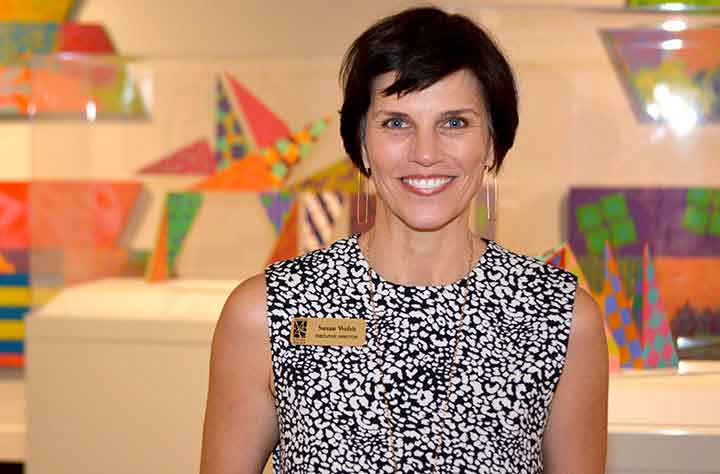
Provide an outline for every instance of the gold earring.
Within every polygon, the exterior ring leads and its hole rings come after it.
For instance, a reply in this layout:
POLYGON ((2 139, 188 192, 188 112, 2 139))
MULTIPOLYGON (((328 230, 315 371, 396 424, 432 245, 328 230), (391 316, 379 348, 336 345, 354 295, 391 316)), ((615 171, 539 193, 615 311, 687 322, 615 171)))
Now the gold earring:
MULTIPOLYGON (((498 194, 497 177, 496 173, 492 173, 492 187, 487 182, 485 186, 486 192, 486 201, 487 219, 490 223, 496 221, 497 217, 497 208, 498 194)), ((490 166, 486 167, 488 174, 490 171, 490 166)))
POLYGON ((369 205, 369 184, 367 178, 363 179, 363 173, 358 169, 357 173, 358 179, 358 185, 357 187, 358 191, 356 203, 356 217, 358 224, 366 225, 368 221, 369 205), (363 195, 364 195, 364 211, 365 212, 361 213, 361 208, 360 202, 363 195), (362 221, 361 219, 361 215, 362 213, 362 221))

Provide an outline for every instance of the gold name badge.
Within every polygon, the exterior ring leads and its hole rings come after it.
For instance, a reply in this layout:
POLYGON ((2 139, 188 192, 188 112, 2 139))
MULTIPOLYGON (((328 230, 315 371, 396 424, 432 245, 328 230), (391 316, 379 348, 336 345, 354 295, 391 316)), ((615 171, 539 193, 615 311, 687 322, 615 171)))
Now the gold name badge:
POLYGON ((365 320, 352 318, 311 318, 297 317, 292 319, 290 341, 294 345, 348 346, 360 346, 365 343, 366 335, 366 327, 365 320))

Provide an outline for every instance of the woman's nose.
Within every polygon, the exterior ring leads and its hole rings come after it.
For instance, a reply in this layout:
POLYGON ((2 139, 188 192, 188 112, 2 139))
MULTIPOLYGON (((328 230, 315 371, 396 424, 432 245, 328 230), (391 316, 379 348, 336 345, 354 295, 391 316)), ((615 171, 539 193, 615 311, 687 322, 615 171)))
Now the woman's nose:
POLYGON ((436 135, 434 129, 428 129, 418 128, 416 130, 414 142, 414 148, 412 152, 411 160, 424 166, 428 166, 438 161, 439 157, 437 146, 438 137, 436 135))

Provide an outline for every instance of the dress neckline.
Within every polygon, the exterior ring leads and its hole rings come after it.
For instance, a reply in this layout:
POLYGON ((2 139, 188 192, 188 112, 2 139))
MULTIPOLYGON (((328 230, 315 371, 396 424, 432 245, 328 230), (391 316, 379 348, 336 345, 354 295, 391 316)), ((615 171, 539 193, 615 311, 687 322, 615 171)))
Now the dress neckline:
POLYGON ((477 273, 477 271, 485 265, 488 256, 495 248, 495 241, 481 237, 487 246, 477 259, 469 272, 464 276, 452 282, 442 285, 408 285, 395 282, 386 279, 374 269, 366 258, 359 244, 359 240, 360 234, 354 233, 349 236, 352 251, 357 262, 370 273, 370 277, 380 282, 384 286, 388 286, 405 289, 418 290, 435 290, 452 289, 457 287, 463 283, 466 279, 472 279, 477 273))

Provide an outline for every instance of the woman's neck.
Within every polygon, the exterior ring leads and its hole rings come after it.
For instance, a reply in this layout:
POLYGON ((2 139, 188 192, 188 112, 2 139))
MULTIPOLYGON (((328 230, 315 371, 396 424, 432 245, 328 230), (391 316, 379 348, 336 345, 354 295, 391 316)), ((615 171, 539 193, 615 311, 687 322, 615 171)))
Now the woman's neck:
POLYGON ((398 284, 423 286, 448 284, 464 277, 469 273, 477 259, 485 250, 486 244, 480 239, 473 236, 468 226, 469 213, 464 213, 441 229, 434 231, 418 231, 407 226, 395 216, 385 212, 378 212, 373 228, 361 237, 359 243, 364 255, 374 270, 385 279, 398 284))

